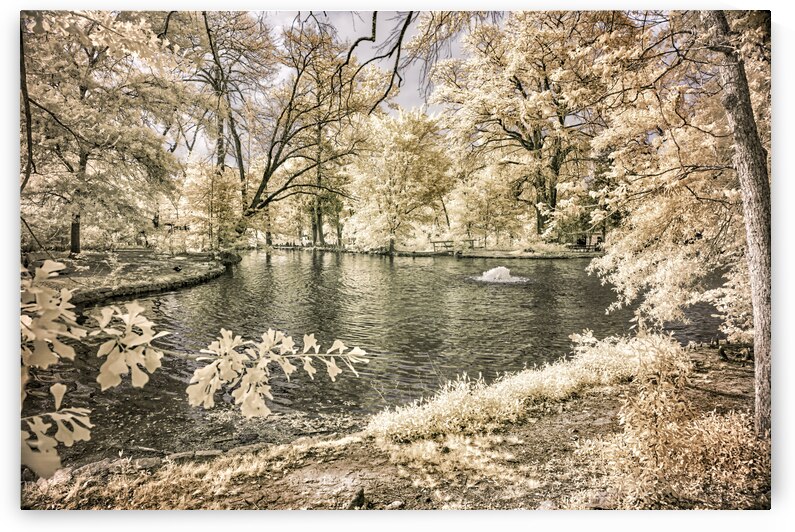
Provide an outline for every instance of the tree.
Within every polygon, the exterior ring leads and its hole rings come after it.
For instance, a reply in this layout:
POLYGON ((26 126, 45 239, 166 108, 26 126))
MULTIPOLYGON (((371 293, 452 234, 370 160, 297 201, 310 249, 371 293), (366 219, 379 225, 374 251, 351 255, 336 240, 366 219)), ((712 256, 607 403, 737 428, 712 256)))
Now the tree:
MULTIPOLYGON (((599 80, 590 73, 594 53, 586 44, 594 39, 607 16, 599 13, 517 12, 509 15, 502 25, 483 24, 472 30, 465 40, 466 59, 441 62, 432 72, 436 86, 432 101, 445 104, 447 123, 457 142, 469 148, 475 157, 491 157, 514 167, 512 185, 515 199, 532 207, 535 213, 537 234, 544 234, 549 228, 550 216, 557 208, 559 183, 580 180, 588 171, 586 165, 590 139, 603 127, 598 118, 598 110, 588 97, 600 88, 599 80)), ((606 46, 625 39, 625 34, 618 32, 606 46)))
POLYGON ((436 118, 426 116, 420 109, 408 112, 402 111, 397 117, 383 116, 371 116, 367 130, 370 141, 367 152, 358 158, 352 168, 352 186, 353 196, 361 199, 353 203, 355 214, 351 221, 357 242, 368 246, 383 247, 392 255, 398 241, 410 234, 418 222, 427 222, 435 206, 439 205, 451 186, 448 170, 449 164, 445 154, 444 139, 436 118))
POLYGON ((22 211, 35 217, 38 212, 49 218, 53 209, 62 216, 65 209, 71 216, 71 252, 80 253, 81 216, 90 212, 95 224, 100 216, 113 216, 136 208, 149 195, 171 187, 171 175, 176 167, 174 158, 164 149, 164 136, 155 130, 167 122, 176 105, 176 94, 170 91, 172 86, 162 67, 167 55, 146 21, 124 12, 22 12, 21 17, 21 49, 23 134, 27 147, 21 189, 22 211))
POLYGON ((464 240, 481 239, 484 247, 498 245, 501 237, 507 237, 511 243, 515 240, 522 241, 528 239, 528 228, 533 226, 533 219, 524 206, 516 201, 510 181, 505 174, 508 170, 507 166, 494 163, 467 173, 454 182, 452 190, 446 197, 446 209, 450 222, 450 236, 452 240, 464 240))
POLYGON ((187 222, 195 235, 198 229, 200 236, 199 249, 219 250, 229 245, 237 235, 235 228, 239 219, 241 202, 239 182, 232 168, 226 168, 220 173, 215 165, 198 163, 188 166, 184 183, 184 191, 188 207, 184 209, 187 222))
POLYGON ((592 268, 617 287, 619 306, 639 298, 638 320, 658 324, 685 317, 681 309, 699 300, 715 303, 724 318, 724 329, 734 337, 753 335, 757 360, 757 431, 762 435, 769 427, 769 189, 765 146, 769 146, 769 31, 764 14, 738 12, 728 16, 712 13, 684 12, 644 12, 627 14, 628 27, 634 34, 634 45, 618 54, 606 54, 594 67, 614 87, 603 95, 603 115, 607 126, 590 142, 595 154, 608 156, 607 186, 591 191, 600 206, 591 215, 595 223, 607 215, 619 215, 622 221, 610 236, 606 256, 593 262, 592 268), (711 289, 706 282, 715 271, 725 273, 724 285, 711 289), (702 18, 719 25, 705 33, 702 18), (727 48, 727 36, 732 35, 732 48, 727 48))
MULTIPOLYGON (((768 436, 771 428, 771 394, 770 389, 771 367, 770 348, 771 320, 771 242, 770 237, 771 221, 770 186, 768 175, 767 153, 760 139, 743 59, 735 44, 738 34, 731 31, 725 14, 721 11, 704 11, 702 15, 714 49, 721 59, 718 67, 724 91, 722 101, 734 142, 734 152, 733 163, 739 179, 743 208, 747 256, 753 312, 755 373, 755 429, 759 436, 768 436)), ((770 21, 768 11, 759 28, 769 41, 770 21)))
POLYGON ((365 140, 348 126, 356 115, 368 109, 373 100, 373 96, 384 83, 383 75, 377 68, 359 64, 344 55, 342 48, 337 45, 331 28, 311 14, 306 18, 296 17, 292 27, 284 30, 282 37, 283 50, 279 57, 285 80, 269 91, 267 100, 260 109, 259 120, 264 125, 257 141, 262 167, 261 175, 245 210, 244 217, 254 216, 274 202, 296 195, 310 195, 323 192, 340 193, 317 181, 318 172, 326 165, 357 153, 365 140), (323 150, 324 138, 334 138, 335 149, 330 152, 323 150))
POLYGON ((230 146, 239 179, 240 205, 245 206, 248 200, 248 172, 251 153, 244 146, 246 134, 249 138, 258 132, 252 106, 263 97, 262 87, 268 84, 276 74, 275 46, 263 14, 254 15, 248 12, 204 12, 198 13, 177 13, 169 34, 176 43, 184 43, 187 53, 180 67, 185 82, 196 87, 200 93, 208 93, 212 104, 203 110, 202 116, 193 118, 203 121, 207 113, 211 115, 208 126, 211 130, 208 136, 215 141, 214 153, 216 173, 220 176, 224 171, 230 146))

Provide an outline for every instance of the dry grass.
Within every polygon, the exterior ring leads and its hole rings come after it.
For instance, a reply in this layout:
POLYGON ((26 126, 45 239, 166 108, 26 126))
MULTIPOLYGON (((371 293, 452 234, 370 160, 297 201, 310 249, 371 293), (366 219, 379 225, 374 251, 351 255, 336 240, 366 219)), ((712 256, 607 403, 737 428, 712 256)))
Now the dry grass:
POLYGON ((258 452, 226 455, 203 462, 167 463, 152 473, 123 467, 105 478, 94 476, 69 478, 62 482, 58 480, 27 485, 23 491, 23 499, 29 507, 68 509, 106 508, 121 509, 226 509, 234 503, 236 494, 251 493, 251 484, 267 486, 268 480, 278 478, 314 453, 345 453, 347 446, 361 442, 361 437, 349 436, 324 442, 305 437, 290 444, 274 446, 258 452))
POLYGON ((597 342, 590 334, 578 338, 573 358, 549 364, 539 369, 527 370, 505 376, 488 386, 481 380, 470 380, 465 377, 449 383, 434 397, 392 410, 388 410, 374 416, 368 425, 367 432, 381 439, 403 442, 449 434, 472 434, 490 431, 507 422, 515 422, 525 414, 529 405, 535 402, 564 400, 589 387, 613 384, 628 380, 638 372, 640 367, 659 357, 668 357, 683 353, 681 347, 669 337, 656 335, 643 335, 631 338, 610 338, 597 342))

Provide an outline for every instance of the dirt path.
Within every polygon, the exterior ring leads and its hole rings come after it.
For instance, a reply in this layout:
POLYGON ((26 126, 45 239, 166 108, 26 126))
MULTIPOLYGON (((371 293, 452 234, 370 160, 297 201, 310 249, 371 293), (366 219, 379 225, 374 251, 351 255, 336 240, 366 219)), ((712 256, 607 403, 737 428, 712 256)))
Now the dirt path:
MULTIPOLYGON (((618 414, 623 398, 634 391, 632 383, 593 389, 568 401, 533 405, 521 423, 511 424, 494 433, 471 437, 449 436, 445 439, 401 444, 379 442, 362 432, 343 437, 303 438, 286 445, 233 449, 224 455, 199 462, 168 462, 155 466, 123 459, 92 470, 63 471, 50 480, 23 484, 22 505, 28 508, 161 508, 304 509, 552 509, 565 507, 568 498, 578 493, 591 492, 590 508, 610 508, 597 466, 575 452, 580 443, 619 431, 618 414)), ((692 352, 696 367, 686 394, 698 412, 748 410, 753 406, 753 366, 738 353, 731 353, 731 360, 722 360, 715 349, 700 349, 692 352)))

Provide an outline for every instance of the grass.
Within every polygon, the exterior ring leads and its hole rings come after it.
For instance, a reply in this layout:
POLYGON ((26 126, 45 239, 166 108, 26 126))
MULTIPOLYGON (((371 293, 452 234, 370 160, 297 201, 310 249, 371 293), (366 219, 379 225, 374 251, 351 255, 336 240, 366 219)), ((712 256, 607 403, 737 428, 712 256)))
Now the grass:
POLYGON ((406 442, 448 434, 472 434, 490 431, 507 422, 515 422, 522 418, 531 404, 543 401, 562 401, 589 387, 608 385, 626 381, 636 375, 641 366, 649 363, 658 357, 682 352, 682 348, 670 337, 655 335, 641 335, 631 338, 608 338, 597 342, 589 333, 583 336, 576 335, 577 342, 573 358, 549 364, 540 368, 507 375, 488 385, 483 380, 473 380, 463 377, 446 385, 434 397, 391 410, 387 410, 373 417, 366 430, 375 437, 398 442, 406 442))
POLYGON ((357 475, 364 470, 369 483, 386 482, 393 489, 391 497, 406 501, 438 491, 432 507, 488 507, 496 495, 524 504, 539 494, 556 493, 555 483, 573 470, 580 485, 555 503, 567 508, 605 507, 620 508, 769 508, 770 441, 755 439, 748 414, 737 413, 700 415, 683 401, 680 392, 692 367, 689 355, 671 337, 647 334, 631 338, 610 338, 598 341, 588 333, 576 336, 573 357, 534 369, 506 375, 489 385, 483 381, 462 378, 448 384, 434 397, 375 415, 364 432, 333 440, 306 438, 245 455, 228 455, 204 462, 170 463, 151 473, 131 469, 105 478, 70 478, 64 482, 44 483, 23 488, 24 503, 37 508, 176 508, 343 507, 361 480, 357 475), (535 440, 533 433, 495 432, 498 427, 533 415, 539 405, 564 401, 593 390, 631 381, 634 390, 620 413, 624 430, 581 443, 577 451, 561 457, 544 454, 541 464, 526 460, 524 436, 535 440))

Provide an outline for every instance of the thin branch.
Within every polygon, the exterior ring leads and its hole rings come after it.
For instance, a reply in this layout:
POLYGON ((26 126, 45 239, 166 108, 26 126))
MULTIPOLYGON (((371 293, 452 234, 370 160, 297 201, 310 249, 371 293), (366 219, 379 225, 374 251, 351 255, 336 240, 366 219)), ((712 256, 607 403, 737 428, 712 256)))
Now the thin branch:
POLYGON ((85 138, 78 134, 68 126, 65 124, 51 111, 31 98, 28 98, 28 101, 32 104, 45 112, 51 116, 55 122, 67 131, 79 141, 82 141, 90 144, 85 138))
POLYGON ((371 108, 368 114, 371 114, 388 96, 394 85, 395 76, 399 79, 398 86, 402 85, 402 78, 398 72, 403 40, 406 32, 413 19, 413 11, 409 11, 409 12, 398 36, 397 40, 392 48, 386 55, 382 55, 381 58, 390 57, 397 51, 389 83, 383 94, 374 104, 371 108))
POLYGON ((20 21, 20 84, 25 117, 26 140, 27 158, 25 168, 25 175, 20 187, 20 193, 24 190, 29 180, 34 167, 33 154, 32 127, 32 121, 30 107, 30 102, 27 85, 25 59, 24 36, 22 21, 20 21))
POLYGON ((25 226, 40 249, 46 253, 50 259, 57 262, 51 253, 43 246, 34 232, 23 216, 20 216, 20 219, 25 226))
POLYGON ((178 12, 176 11, 169 11, 167 14, 164 24, 164 28, 163 29, 157 36, 159 39, 163 39, 167 35, 169 27, 171 16, 178 12))

